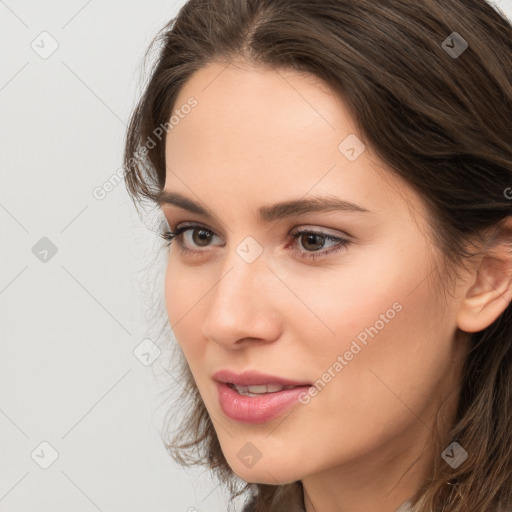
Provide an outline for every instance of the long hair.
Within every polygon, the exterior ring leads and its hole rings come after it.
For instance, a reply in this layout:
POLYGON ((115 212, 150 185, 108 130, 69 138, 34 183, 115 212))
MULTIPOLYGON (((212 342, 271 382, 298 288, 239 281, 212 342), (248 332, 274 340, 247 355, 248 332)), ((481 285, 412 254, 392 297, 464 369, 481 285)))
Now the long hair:
MULTIPOLYGON (((432 242, 441 252, 446 268, 455 269, 470 257, 466 242, 496 227, 512 213, 512 27, 507 17, 483 0, 189 0, 155 38, 149 50, 159 43, 158 54, 142 96, 129 121, 124 154, 125 183, 134 203, 153 202, 165 183, 165 139, 161 133, 173 128, 170 120, 179 91, 195 71, 214 61, 228 65, 236 60, 275 69, 293 68, 321 78, 346 104, 364 141, 397 174, 419 193, 429 210, 432 242)), ((447 435, 434 441, 435 457, 425 482, 413 499, 413 512, 508 512, 512 511, 512 313, 510 305, 487 329, 471 334, 455 420, 447 435), (441 459, 442 450, 456 440, 470 456, 455 470, 441 459)), ((254 499, 254 512, 304 511, 303 489, 300 481, 285 485, 241 484, 224 457, 212 423, 186 363, 181 361, 183 420, 166 444, 170 456, 183 465, 201 464, 211 469, 234 497, 245 493, 254 499)))

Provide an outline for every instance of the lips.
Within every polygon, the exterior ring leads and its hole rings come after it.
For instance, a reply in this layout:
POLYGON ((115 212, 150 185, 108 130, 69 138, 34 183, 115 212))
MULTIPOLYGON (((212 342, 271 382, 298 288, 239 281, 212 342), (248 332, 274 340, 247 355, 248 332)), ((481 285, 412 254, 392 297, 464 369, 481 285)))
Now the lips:
POLYGON ((288 386, 294 387, 303 386, 310 386, 312 383, 305 381, 297 381, 264 373, 253 371, 247 371, 240 373, 236 373, 230 370, 220 370, 213 375, 214 380, 239 387, 256 386, 279 386, 283 387, 288 386))
POLYGON ((238 374, 229 370, 221 370, 213 375, 217 387, 219 403, 224 414, 235 421, 254 424, 270 421, 278 417, 291 407, 298 405, 300 396, 308 390, 311 384, 304 381, 296 381, 268 374, 252 371, 246 371, 238 374))
POLYGON ((290 408, 299 405, 299 401, 302 395, 308 391, 309 386, 298 386, 291 389, 259 394, 245 394, 241 393, 231 386, 222 382, 216 382, 219 404, 224 414, 231 419, 240 422, 253 424, 264 423, 277 418, 290 408))

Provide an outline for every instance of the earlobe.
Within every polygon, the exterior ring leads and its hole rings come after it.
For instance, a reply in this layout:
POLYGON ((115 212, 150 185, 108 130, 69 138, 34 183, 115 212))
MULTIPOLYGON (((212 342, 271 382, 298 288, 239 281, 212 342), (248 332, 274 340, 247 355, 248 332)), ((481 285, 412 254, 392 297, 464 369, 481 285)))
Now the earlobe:
POLYGON ((512 241, 510 237, 510 222, 504 223, 505 229, 482 259, 474 275, 474 284, 469 287, 460 305, 457 315, 457 326, 464 332, 478 332, 492 324, 503 312, 510 303, 512 298, 512 241))

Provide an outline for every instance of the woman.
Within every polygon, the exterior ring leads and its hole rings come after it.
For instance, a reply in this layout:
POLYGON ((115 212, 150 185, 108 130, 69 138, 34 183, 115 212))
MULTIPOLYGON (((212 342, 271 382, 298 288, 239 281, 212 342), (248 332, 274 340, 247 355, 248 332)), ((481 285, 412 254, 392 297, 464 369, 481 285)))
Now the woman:
POLYGON ((246 511, 399 512, 503 512, 512 510, 512 314, 512 28, 508 20, 483 0, 302 0, 190 0, 161 32, 159 56, 130 124, 125 149, 126 186, 136 204, 148 200, 166 216, 162 235, 170 243, 165 288, 167 319, 177 340, 184 402, 169 411, 171 421, 181 411, 184 421, 166 444, 171 455, 182 464, 207 464, 234 496, 247 495, 246 511))

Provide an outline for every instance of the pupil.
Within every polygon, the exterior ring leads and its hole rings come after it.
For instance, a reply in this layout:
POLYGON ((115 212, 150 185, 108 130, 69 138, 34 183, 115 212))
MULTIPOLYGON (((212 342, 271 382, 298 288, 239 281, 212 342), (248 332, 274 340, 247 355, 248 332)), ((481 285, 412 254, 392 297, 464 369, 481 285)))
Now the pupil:
MULTIPOLYGON (((192 237, 194 238, 194 243, 198 242, 196 241, 208 242, 209 232, 204 229, 197 229, 193 232, 200 235, 192 237)), ((199 243, 198 243, 197 245, 203 245, 199 243)), ((203 244, 206 245, 208 244, 203 244)))
POLYGON ((308 244, 317 245, 317 247, 310 247, 310 249, 320 249, 323 244, 323 237, 322 235, 314 234, 308 234, 304 236, 306 236, 307 242, 304 246, 306 249, 308 244), (315 244, 315 240, 317 240, 320 239, 320 241, 315 244))

